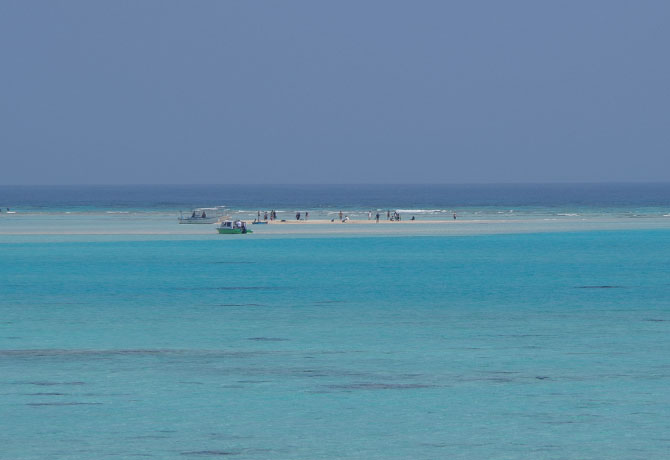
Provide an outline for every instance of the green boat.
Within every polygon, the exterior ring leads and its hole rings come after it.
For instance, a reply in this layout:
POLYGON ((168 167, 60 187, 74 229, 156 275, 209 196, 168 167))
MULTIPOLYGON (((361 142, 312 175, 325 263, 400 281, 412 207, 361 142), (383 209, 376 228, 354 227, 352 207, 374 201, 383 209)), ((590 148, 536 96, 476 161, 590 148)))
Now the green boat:
POLYGON ((253 233, 253 231, 247 228, 247 224, 243 221, 238 220, 236 221, 222 221, 217 228, 218 234, 240 234, 253 233))

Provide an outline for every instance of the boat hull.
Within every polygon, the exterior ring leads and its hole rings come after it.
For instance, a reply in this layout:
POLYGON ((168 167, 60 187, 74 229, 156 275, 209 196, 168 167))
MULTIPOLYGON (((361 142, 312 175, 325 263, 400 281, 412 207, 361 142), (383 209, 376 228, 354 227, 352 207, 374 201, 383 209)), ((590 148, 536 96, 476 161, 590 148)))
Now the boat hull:
MULTIPOLYGON (((217 228, 218 233, 221 234, 241 234, 245 232, 241 229, 237 228, 217 228)), ((251 230, 247 230, 246 233, 253 233, 253 231, 251 230)))

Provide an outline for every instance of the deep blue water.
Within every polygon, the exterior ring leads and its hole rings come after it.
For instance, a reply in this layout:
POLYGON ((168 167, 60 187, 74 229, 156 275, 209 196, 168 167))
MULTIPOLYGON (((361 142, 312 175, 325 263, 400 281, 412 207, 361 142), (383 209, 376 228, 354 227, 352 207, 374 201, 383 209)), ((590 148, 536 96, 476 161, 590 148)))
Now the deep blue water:
POLYGON ((236 185, 165 186, 0 186, 0 206, 7 208, 53 210, 86 208, 155 210, 224 205, 241 209, 280 209, 285 207, 312 209, 330 208, 361 209, 375 208, 408 209, 448 209, 468 207, 501 207, 638 208, 653 207, 670 208, 670 183, 654 184, 577 184, 439 185, 236 185))
POLYGON ((670 280, 670 230, 641 230, 633 231, 442 237, 220 239, 167 241, 158 236, 140 241, 0 242, 0 458, 16 460, 118 458, 363 459, 636 459, 665 458, 670 448, 670 280))

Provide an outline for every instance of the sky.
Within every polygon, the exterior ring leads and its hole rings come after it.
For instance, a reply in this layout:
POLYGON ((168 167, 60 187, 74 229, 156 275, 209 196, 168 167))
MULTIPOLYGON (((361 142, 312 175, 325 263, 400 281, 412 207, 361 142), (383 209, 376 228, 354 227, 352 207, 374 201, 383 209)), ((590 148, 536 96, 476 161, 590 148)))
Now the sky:
POLYGON ((670 1, 396 1, 392 0, 280 1, 199 0, 194 2, 163 0, 67 1, 1 0, 0 5, 0 185, 25 184, 428 183, 670 181, 670 1))

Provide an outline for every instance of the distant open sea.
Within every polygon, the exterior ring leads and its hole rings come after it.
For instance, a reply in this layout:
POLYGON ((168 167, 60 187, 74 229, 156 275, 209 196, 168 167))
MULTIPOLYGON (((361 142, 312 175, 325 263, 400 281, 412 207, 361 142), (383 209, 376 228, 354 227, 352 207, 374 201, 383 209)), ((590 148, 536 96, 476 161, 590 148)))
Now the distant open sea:
POLYGON ((162 186, 158 185, 136 186, 0 186, 0 206, 32 211, 48 211, 114 209, 155 211, 224 205, 236 210, 295 209, 340 209, 361 210, 378 209, 443 210, 481 208, 485 209, 498 208, 543 209, 638 210, 653 209, 670 210, 670 183, 646 184, 515 184, 463 185, 204 185, 162 186))
MULTIPOLYGON (((670 185, 611 185, 359 186, 0 187, 0 431, 0 460, 135 458, 178 459, 615 459, 667 459, 670 446, 670 185), (257 209, 308 210, 325 217, 341 209, 364 217, 369 209, 401 209, 425 219, 442 219, 454 212, 473 220, 521 216, 506 234, 486 233, 489 223, 466 224, 460 234, 422 234, 409 224, 389 234, 360 233, 352 224, 344 235, 319 233, 320 226, 265 225, 288 233, 218 235, 209 230, 191 234, 133 233, 135 229, 184 227, 175 222, 178 209, 226 205, 237 215, 254 215, 257 209), (92 233, 100 228, 113 230, 104 235, 92 233)), ((423 224, 430 229, 449 224, 423 224)))

